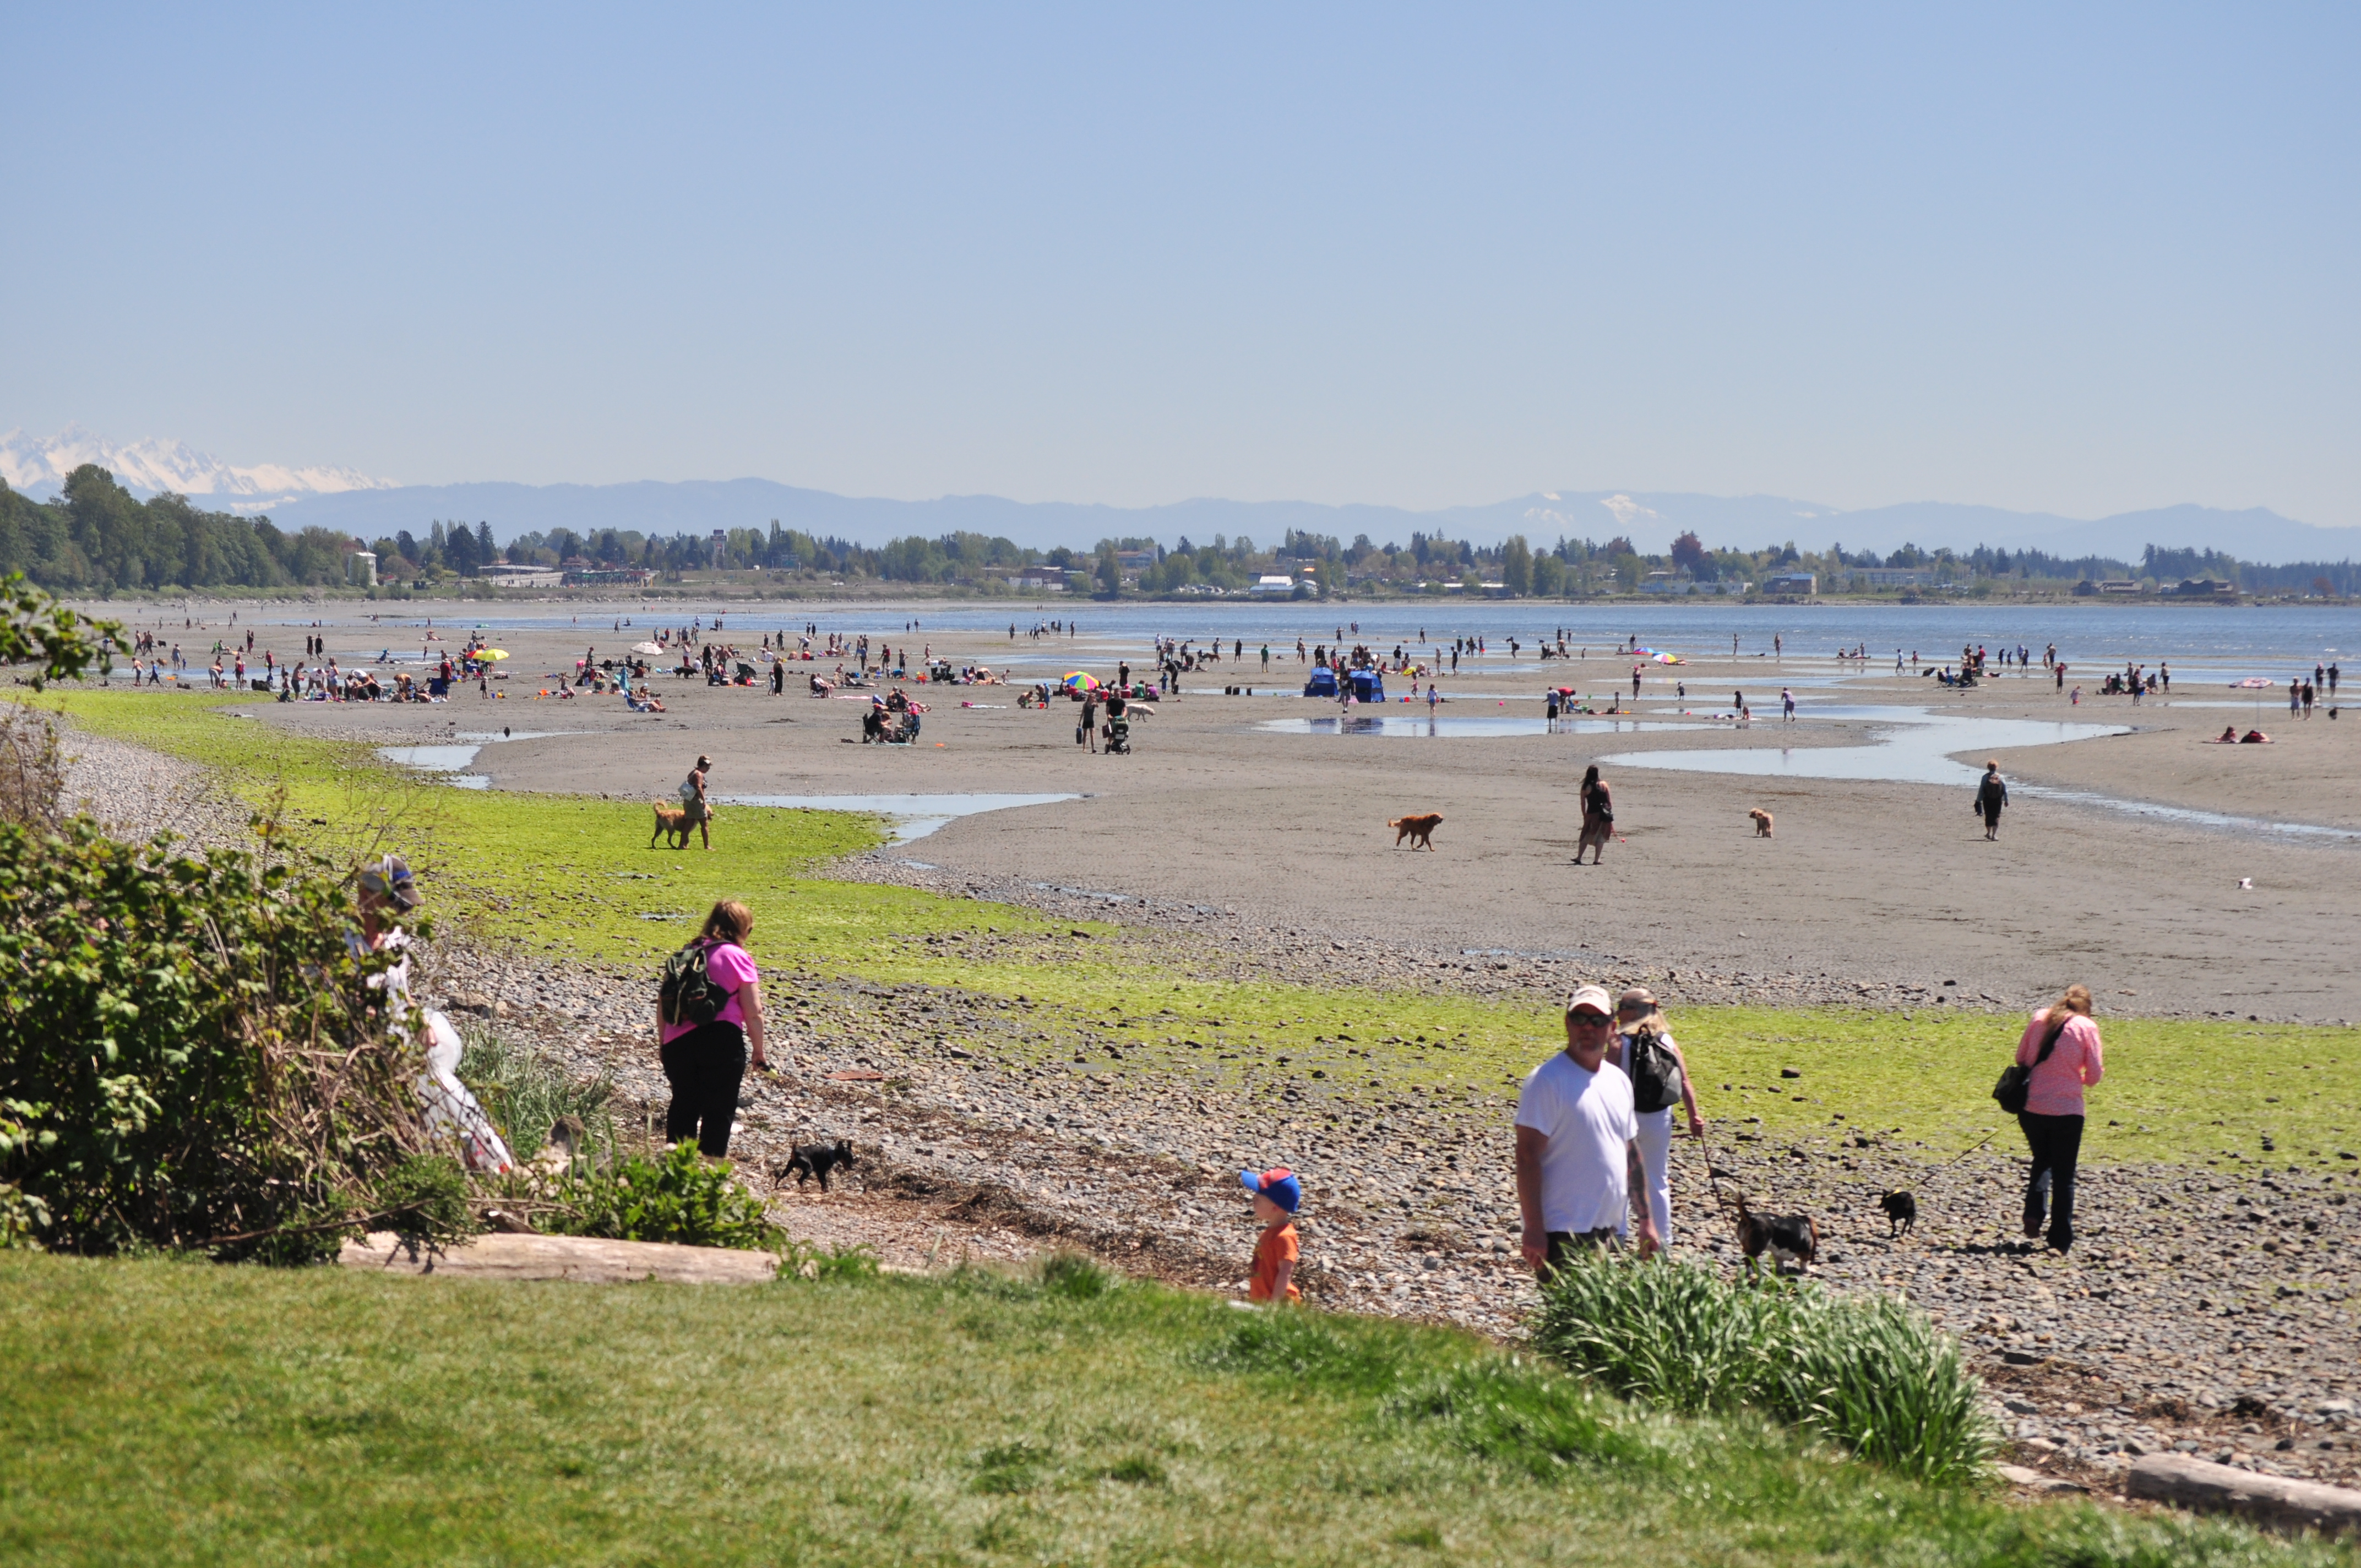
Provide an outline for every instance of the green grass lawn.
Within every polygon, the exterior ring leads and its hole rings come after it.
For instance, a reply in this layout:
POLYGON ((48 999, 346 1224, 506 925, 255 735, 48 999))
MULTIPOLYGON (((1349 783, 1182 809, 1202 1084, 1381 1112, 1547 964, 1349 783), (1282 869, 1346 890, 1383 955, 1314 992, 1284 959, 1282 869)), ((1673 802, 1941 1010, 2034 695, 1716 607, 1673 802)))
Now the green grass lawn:
POLYGON ((737 1287, 533 1285, 0 1254, 0 1559, 14 1563, 1433 1563, 1466 1562, 2172 1564, 2355 1562, 2352 1553, 2279 1545, 2237 1529, 2130 1519, 2076 1504, 2026 1508, 1918 1486, 1747 1422, 1681 1421, 1641 1414, 1459 1335, 1380 1321, 1244 1313, 1202 1297, 1075 1275, 1066 1288, 990 1275, 737 1287))
MULTIPOLYGON (((766 969, 955 987, 1003 1004, 1023 996, 1037 1040, 969 1042, 1008 1058, 1057 1057, 1085 1032, 1131 1042, 1115 1072, 1209 1071, 1232 1081, 1287 1076, 1354 1095, 1446 1088, 1460 1097, 1498 1097, 1563 1038, 1551 995, 1510 1004, 1434 992, 1234 981, 1188 942, 1101 924, 1052 921, 1024 908, 825 878, 826 861, 879 841, 875 819, 833 813, 727 807, 716 852, 649 850, 646 806, 566 795, 474 793, 422 782, 356 744, 311 740, 227 714, 250 696, 83 690, 48 696, 81 725, 217 767, 258 805, 283 791, 283 815, 296 832, 343 855, 379 837, 413 855, 443 923, 595 963, 649 969, 679 943, 716 897, 743 897, 758 913, 753 951, 766 969)), ((2021 1019, 1946 1008, 1896 1011, 1677 1008, 1673 1023, 1695 1069, 1708 1117, 1796 1137, 1860 1130, 1943 1156, 2005 1125, 1988 1092, 2014 1047, 2021 1019)), ((2351 1171, 2361 1150, 2361 1030, 2103 1017, 2110 1078, 2092 1094, 2087 1158, 2294 1165, 2351 1171), (2221 1060, 2248 1064, 2225 1078, 2221 1060)))

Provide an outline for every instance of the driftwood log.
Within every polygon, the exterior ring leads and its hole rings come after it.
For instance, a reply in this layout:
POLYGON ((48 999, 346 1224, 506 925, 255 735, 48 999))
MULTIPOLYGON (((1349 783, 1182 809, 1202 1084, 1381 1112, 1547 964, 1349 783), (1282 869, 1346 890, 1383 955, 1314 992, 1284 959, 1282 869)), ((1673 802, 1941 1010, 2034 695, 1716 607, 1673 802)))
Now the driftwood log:
POLYGON ((2361 1491, 2254 1473, 2180 1454, 2158 1453, 2136 1460, 2127 1478, 2127 1495, 2202 1512, 2227 1512, 2281 1530, 2315 1530, 2322 1533, 2361 1532, 2361 1491))
POLYGON ((699 1283, 756 1283, 775 1278, 780 1258, 771 1252, 538 1234, 486 1234, 438 1254, 424 1250, 414 1257, 389 1232, 346 1243, 337 1260, 343 1266, 403 1274, 528 1280, 567 1280, 585 1283, 619 1283, 646 1280, 699 1283))

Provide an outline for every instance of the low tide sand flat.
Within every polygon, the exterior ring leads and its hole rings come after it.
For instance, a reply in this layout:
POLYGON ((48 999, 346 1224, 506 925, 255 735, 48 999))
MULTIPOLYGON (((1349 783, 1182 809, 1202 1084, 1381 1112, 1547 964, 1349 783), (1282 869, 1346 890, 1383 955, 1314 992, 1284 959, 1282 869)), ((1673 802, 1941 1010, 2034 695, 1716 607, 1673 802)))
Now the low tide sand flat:
MULTIPOLYGON (((2076 707, 2042 678, 2006 676, 1961 692, 1883 667, 1791 656, 1784 666, 1842 683, 1805 690, 1799 722, 1776 719, 1778 666, 1749 656, 1719 674, 1710 656, 1684 671, 1690 700, 1652 674, 1639 703, 1648 728, 1619 732, 1422 739, 1268 733, 1261 722, 1334 710, 1294 695, 1224 697, 1221 665, 1186 682, 1211 691, 1159 704, 1129 758, 1096 755, 1073 744, 1073 705, 1020 710, 1006 688, 906 686, 931 706, 918 748, 848 746, 860 708, 800 695, 800 663, 785 695, 660 677, 667 714, 628 715, 617 698, 532 699, 588 642, 613 641, 601 614, 598 635, 562 625, 506 629, 510 699, 404 707, 292 703, 259 709, 263 723, 390 744, 425 744, 454 732, 575 730, 483 746, 470 770, 500 789, 668 797, 699 751, 718 758, 711 788, 728 795, 1074 795, 1073 800, 960 817, 928 836, 908 857, 994 883, 1045 883, 1255 912, 1266 923, 1422 947, 1639 955, 1667 967, 1805 974, 1859 972, 1938 983, 1971 954, 1980 989, 2026 1003, 2075 980, 2137 992, 2139 1012, 2319 1020, 2361 1017, 2361 969, 2286 958, 2336 950, 2360 906, 2347 868, 2361 841, 2304 842, 2044 798, 2044 786, 2243 817, 2327 826, 2361 826, 2341 779, 2361 768, 2361 724, 2262 709, 2274 748, 2213 748, 2220 710, 2087 697, 2076 707), (1967 790, 1872 780, 1784 780, 1616 767, 1617 832, 1603 871, 1572 869, 1582 767, 1601 757, 1642 751, 1861 746, 1876 738, 1878 722, 1812 718, 1815 707, 1918 707, 1941 716, 2111 725, 2132 733, 1998 752, 2015 795, 1997 844, 1985 842, 1967 790), (1452 821, 1445 846, 1412 862, 1377 825, 1408 811, 1442 810, 1452 821), (1722 675, 1744 682, 1757 718, 1745 729, 1708 716, 1729 711, 1722 675), (1776 840, 1749 844, 1748 806, 1777 815, 1776 840), (1007 707, 963 709, 978 690, 1007 707)), ((1629 659, 1594 655, 1508 674, 1496 656, 1441 677, 1446 714, 1539 716, 1549 685, 1629 696, 1629 659)), ((1007 641, 1003 631, 908 634, 938 657, 1056 676, 1115 662, 1007 641)), ((824 622, 901 641, 899 611, 824 613, 824 622)), ((1301 682, 1290 645, 1268 688, 1291 694, 1301 682)), ((756 620, 720 634, 753 641, 756 620)))

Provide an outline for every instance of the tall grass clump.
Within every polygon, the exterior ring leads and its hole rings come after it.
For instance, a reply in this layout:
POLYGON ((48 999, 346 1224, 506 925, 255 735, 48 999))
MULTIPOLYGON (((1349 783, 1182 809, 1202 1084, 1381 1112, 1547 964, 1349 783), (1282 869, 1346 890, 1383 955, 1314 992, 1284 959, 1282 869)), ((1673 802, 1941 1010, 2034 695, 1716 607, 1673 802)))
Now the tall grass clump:
POLYGON ((574 1116, 588 1130, 607 1123, 615 1086, 609 1078, 576 1080, 539 1052, 478 1025, 462 1030, 465 1048, 456 1075, 472 1090, 519 1159, 531 1159, 545 1146, 551 1127, 563 1116, 574 1116))
POLYGON ((1974 1477, 1996 1446, 1997 1435, 1978 1404, 1981 1385, 1964 1367, 1956 1344, 1921 1315, 1894 1300, 1837 1297, 1807 1284, 1733 1285, 1701 1265, 1634 1261, 1599 1253, 1570 1261, 1545 1290, 1535 1335, 1537 1345, 1569 1367, 1631 1398, 1686 1415, 1751 1409, 1817 1432, 1864 1458, 1922 1480, 1951 1484, 1974 1477))

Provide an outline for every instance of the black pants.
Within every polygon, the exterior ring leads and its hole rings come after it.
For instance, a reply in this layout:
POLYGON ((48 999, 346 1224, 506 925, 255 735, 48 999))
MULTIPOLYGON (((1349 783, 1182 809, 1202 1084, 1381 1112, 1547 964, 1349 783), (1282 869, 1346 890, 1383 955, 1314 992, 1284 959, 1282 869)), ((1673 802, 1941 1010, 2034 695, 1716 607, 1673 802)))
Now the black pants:
POLYGON ((743 1032, 738 1024, 716 1021, 679 1036, 661 1047, 660 1061, 674 1092, 665 1119, 666 1140, 676 1144, 695 1136, 702 1152, 709 1157, 725 1157, 749 1055, 743 1032))
POLYGON ((2024 1202, 2024 1226, 2029 1234, 2040 1230, 2048 1208, 2048 1244, 2061 1252, 2071 1247, 2075 1174, 2085 1118, 2080 1115, 2054 1116, 2021 1113, 2018 1117, 2031 1153, 2031 1169, 2024 1202))
POLYGON ((1622 1244, 1615 1227, 1609 1226, 1585 1233, 1547 1232, 1546 1266, 1541 1276, 1544 1283, 1555 1272, 1556 1268, 1577 1252, 1592 1250, 1620 1250, 1622 1244))

